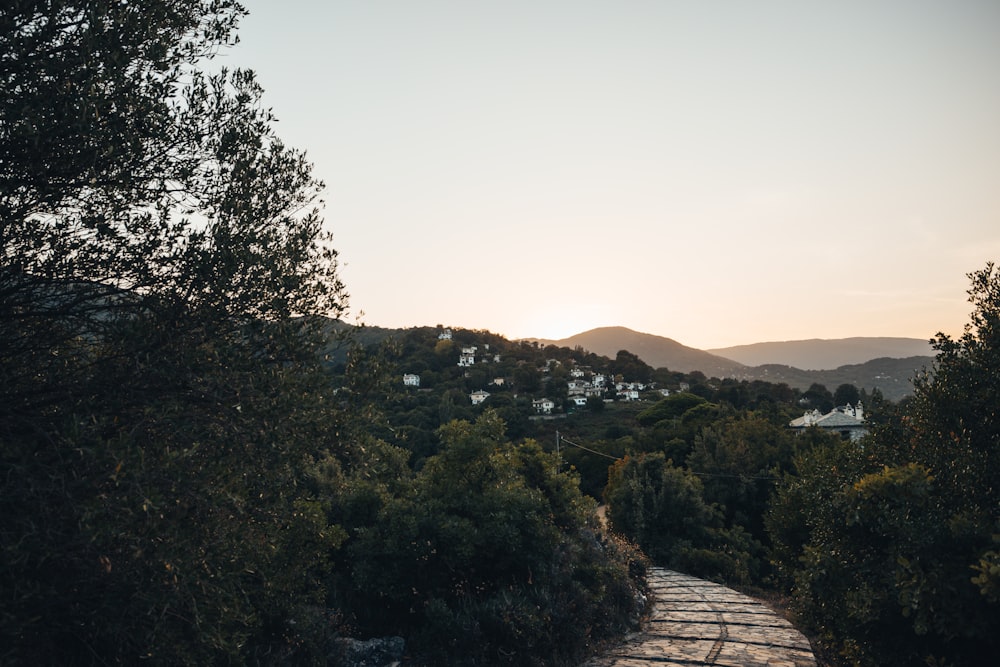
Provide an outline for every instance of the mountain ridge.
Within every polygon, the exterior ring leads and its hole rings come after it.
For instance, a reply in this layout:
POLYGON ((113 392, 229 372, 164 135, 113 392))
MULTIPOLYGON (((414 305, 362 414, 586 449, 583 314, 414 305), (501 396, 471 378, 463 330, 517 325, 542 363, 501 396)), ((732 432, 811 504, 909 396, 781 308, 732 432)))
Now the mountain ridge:
MULTIPOLYGON (((777 362, 752 365, 686 346, 672 339, 617 326, 596 328, 561 340, 534 338, 513 339, 509 342, 582 349, 613 360, 622 349, 635 355, 647 365, 684 373, 699 372, 708 377, 733 378, 740 380, 782 383, 803 391, 816 382, 832 389, 842 384, 851 384, 868 390, 879 389, 888 400, 898 400, 912 392, 912 378, 917 374, 932 367, 934 359, 929 343, 918 339, 888 338, 813 339, 808 342, 836 349, 840 341, 865 341, 873 342, 898 341, 901 345, 896 348, 896 356, 884 354, 867 359, 870 352, 855 352, 850 362, 826 369, 806 370, 792 364, 777 362), (926 346, 928 354, 906 354, 917 342, 926 346)), ((328 324, 331 334, 346 329, 355 329, 355 341, 367 347, 397 335, 406 330, 366 325, 359 327, 332 319, 328 324)), ((326 351, 331 361, 341 363, 345 361, 348 347, 333 340, 326 351)), ((456 335, 476 335, 476 330, 464 330, 455 328, 456 335)), ((771 342, 763 345, 774 347, 782 343, 771 342)), ((740 347, 755 348, 754 344, 740 347)), ((875 345, 880 352, 886 349, 875 345)), ((926 349, 918 345, 916 350, 926 349)))
POLYGON ((751 366, 775 364, 787 365, 804 370, 832 370, 845 365, 858 364, 881 358, 904 358, 920 356, 933 356, 934 352, 929 340, 900 337, 849 337, 837 339, 823 339, 819 338, 783 341, 773 341, 711 349, 705 351, 751 366))
POLYGON ((835 370, 845 365, 857 365, 881 358, 904 359, 915 357, 931 357, 935 355, 929 340, 900 337, 852 337, 836 339, 809 339, 782 341, 772 341, 704 350, 687 346, 673 339, 653 334, 638 332, 623 326, 609 326, 591 329, 563 339, 547 339, 533 338, 523 339, 545 345, 572 347, 580 346, 592 352, 613 358, 619 350, 625 349, 639 356, 645 362, 654 367, 664 367, 683 372, 699 370, 707 374, 723 376, 737 374, 749 367, 776 365, 811 371, 835 370))
POLYGON ((621 326, 609 326, 596 328, 559 340, 539 339, 533 338, 523 339, 543 345, 553 345, 573 348, 578 346, 596 354, 613 358, 623 349, 634 354, 652 367, 665 367, 682 372, 701 371, 707 375, 723 377, 738 374, 745 368, 745 364, 688 346, 666 337, 640 332, 621 326))

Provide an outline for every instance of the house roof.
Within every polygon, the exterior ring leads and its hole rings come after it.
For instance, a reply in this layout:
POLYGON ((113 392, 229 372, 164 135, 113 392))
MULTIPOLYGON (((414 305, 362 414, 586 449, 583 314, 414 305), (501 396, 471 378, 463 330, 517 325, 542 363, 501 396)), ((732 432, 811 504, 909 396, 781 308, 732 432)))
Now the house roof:
POLYGON ((793 428, 803 428, 812 425, 829 428, 859 427, 864 426, 864 422, 853 416, 837 410, 835 410, 825 415, 819 416, 815 416, 807 414, 790 422, 789 426, 793 428))

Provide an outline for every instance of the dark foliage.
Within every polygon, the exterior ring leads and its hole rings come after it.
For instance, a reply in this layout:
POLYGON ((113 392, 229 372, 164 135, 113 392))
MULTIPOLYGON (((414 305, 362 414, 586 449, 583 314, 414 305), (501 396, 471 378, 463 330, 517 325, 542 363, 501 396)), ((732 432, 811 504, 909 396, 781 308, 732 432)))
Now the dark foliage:
POLYGON ((411 639, 413 651, 429 663, 453 665, 516 665, 573 664, 603 642, 629 629, 643 609, 637 582, 646 568, 642 557, 624 543, 607 536, 596 524, 593 501, 582 496, 573 477, 556 471, 557 460, 530 440, 516 446, 505 439, 502 420, 488 411, 474 423, 452 422, 442 428, 442 452, 429 458, 412 482, 395 494, 370 486, 349 491, 343 505, 356 508, 360 501, 366 509, 340 518, 350 535, 335 590, 343 591, 360 632, 372 634, 402 633, 411 639))
POLYGON ((797 461, 797 473, 787 479, 777 495, 767 520, 782 570, 791 582, 800 613, 848 662, 869 665, 949 664, 978 665, 992 661, 998 649, 996 629, 1000 624, 1000 605, 996 595, 998 578, 997 533, 1000 522, 1000 426, 997 421, 1000 396, 1000 279, 992 264, 971 275, 970 300, 975 308, 964 335, 956 340, 940 334, 933 343, 938 352, 933 371, 916 379, 914 397, 895 412, 876 421, 876 431, 860 444, 837 443, 813 450, 797 461))
POLYGON ((8 2, 0 12, 0 499, 0 660, 6 664, 198 664, 318 659, 330 624, 321 609, 325 561, 344 536, 327 524, 322 502, 306 486, 314 454, 329 447, 343 454, 347 427, 317 362, 312 315, 338 315, 346 304, 334 253, 314 203, 320 187, 302 155, 281 145, 251 73, 202 74, 198 63, 230 42, 241 10, 237 3, 172 0, 131 3, 94 0, 78 2, 8 2))

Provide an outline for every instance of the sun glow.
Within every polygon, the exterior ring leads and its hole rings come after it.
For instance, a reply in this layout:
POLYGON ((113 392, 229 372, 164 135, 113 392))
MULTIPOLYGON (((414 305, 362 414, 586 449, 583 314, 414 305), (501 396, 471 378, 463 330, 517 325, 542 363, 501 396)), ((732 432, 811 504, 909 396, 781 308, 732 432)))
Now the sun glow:
POLYGON ((595 328, 617 324, 609 307, 601 304, 571 305, 548 305, 525 312, 511 334, 512 338, 532 337, 553 340, 560 340, 595 328))

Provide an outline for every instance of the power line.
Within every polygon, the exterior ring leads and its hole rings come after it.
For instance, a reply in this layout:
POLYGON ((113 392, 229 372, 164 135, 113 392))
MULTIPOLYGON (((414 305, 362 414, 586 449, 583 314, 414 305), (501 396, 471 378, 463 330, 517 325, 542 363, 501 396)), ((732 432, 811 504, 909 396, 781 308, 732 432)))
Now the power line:
MULTIPOLYGON (((718 473, 696 472, 688 469, 689 473, 702 477, 728 478, 746 480, 776 481, 780 481, 780 477, 753 475, 745 475, 718 473)), ((623 458, 600 452, 579 444, 568 439, 563 436, 557 431, 556 435, 557 453, 558 454, 560 443, 564 442, 583 450, 612 460, 619 461, 623 458)))
POLYGON ((567 439, 563 436, 560 436, 557 431, 557 442, 565 442, 581 449, 597 455, 617 461, 622 460, 621 457, 617 457, 591 449, 567 439))
POLYGON ((699 476, 729 478, 734 478, 744 480, 780 481, 781 478, 769 476, 743 475, 734 474, 714 473, 697 472, 688 470, 689 473, 699 476))

